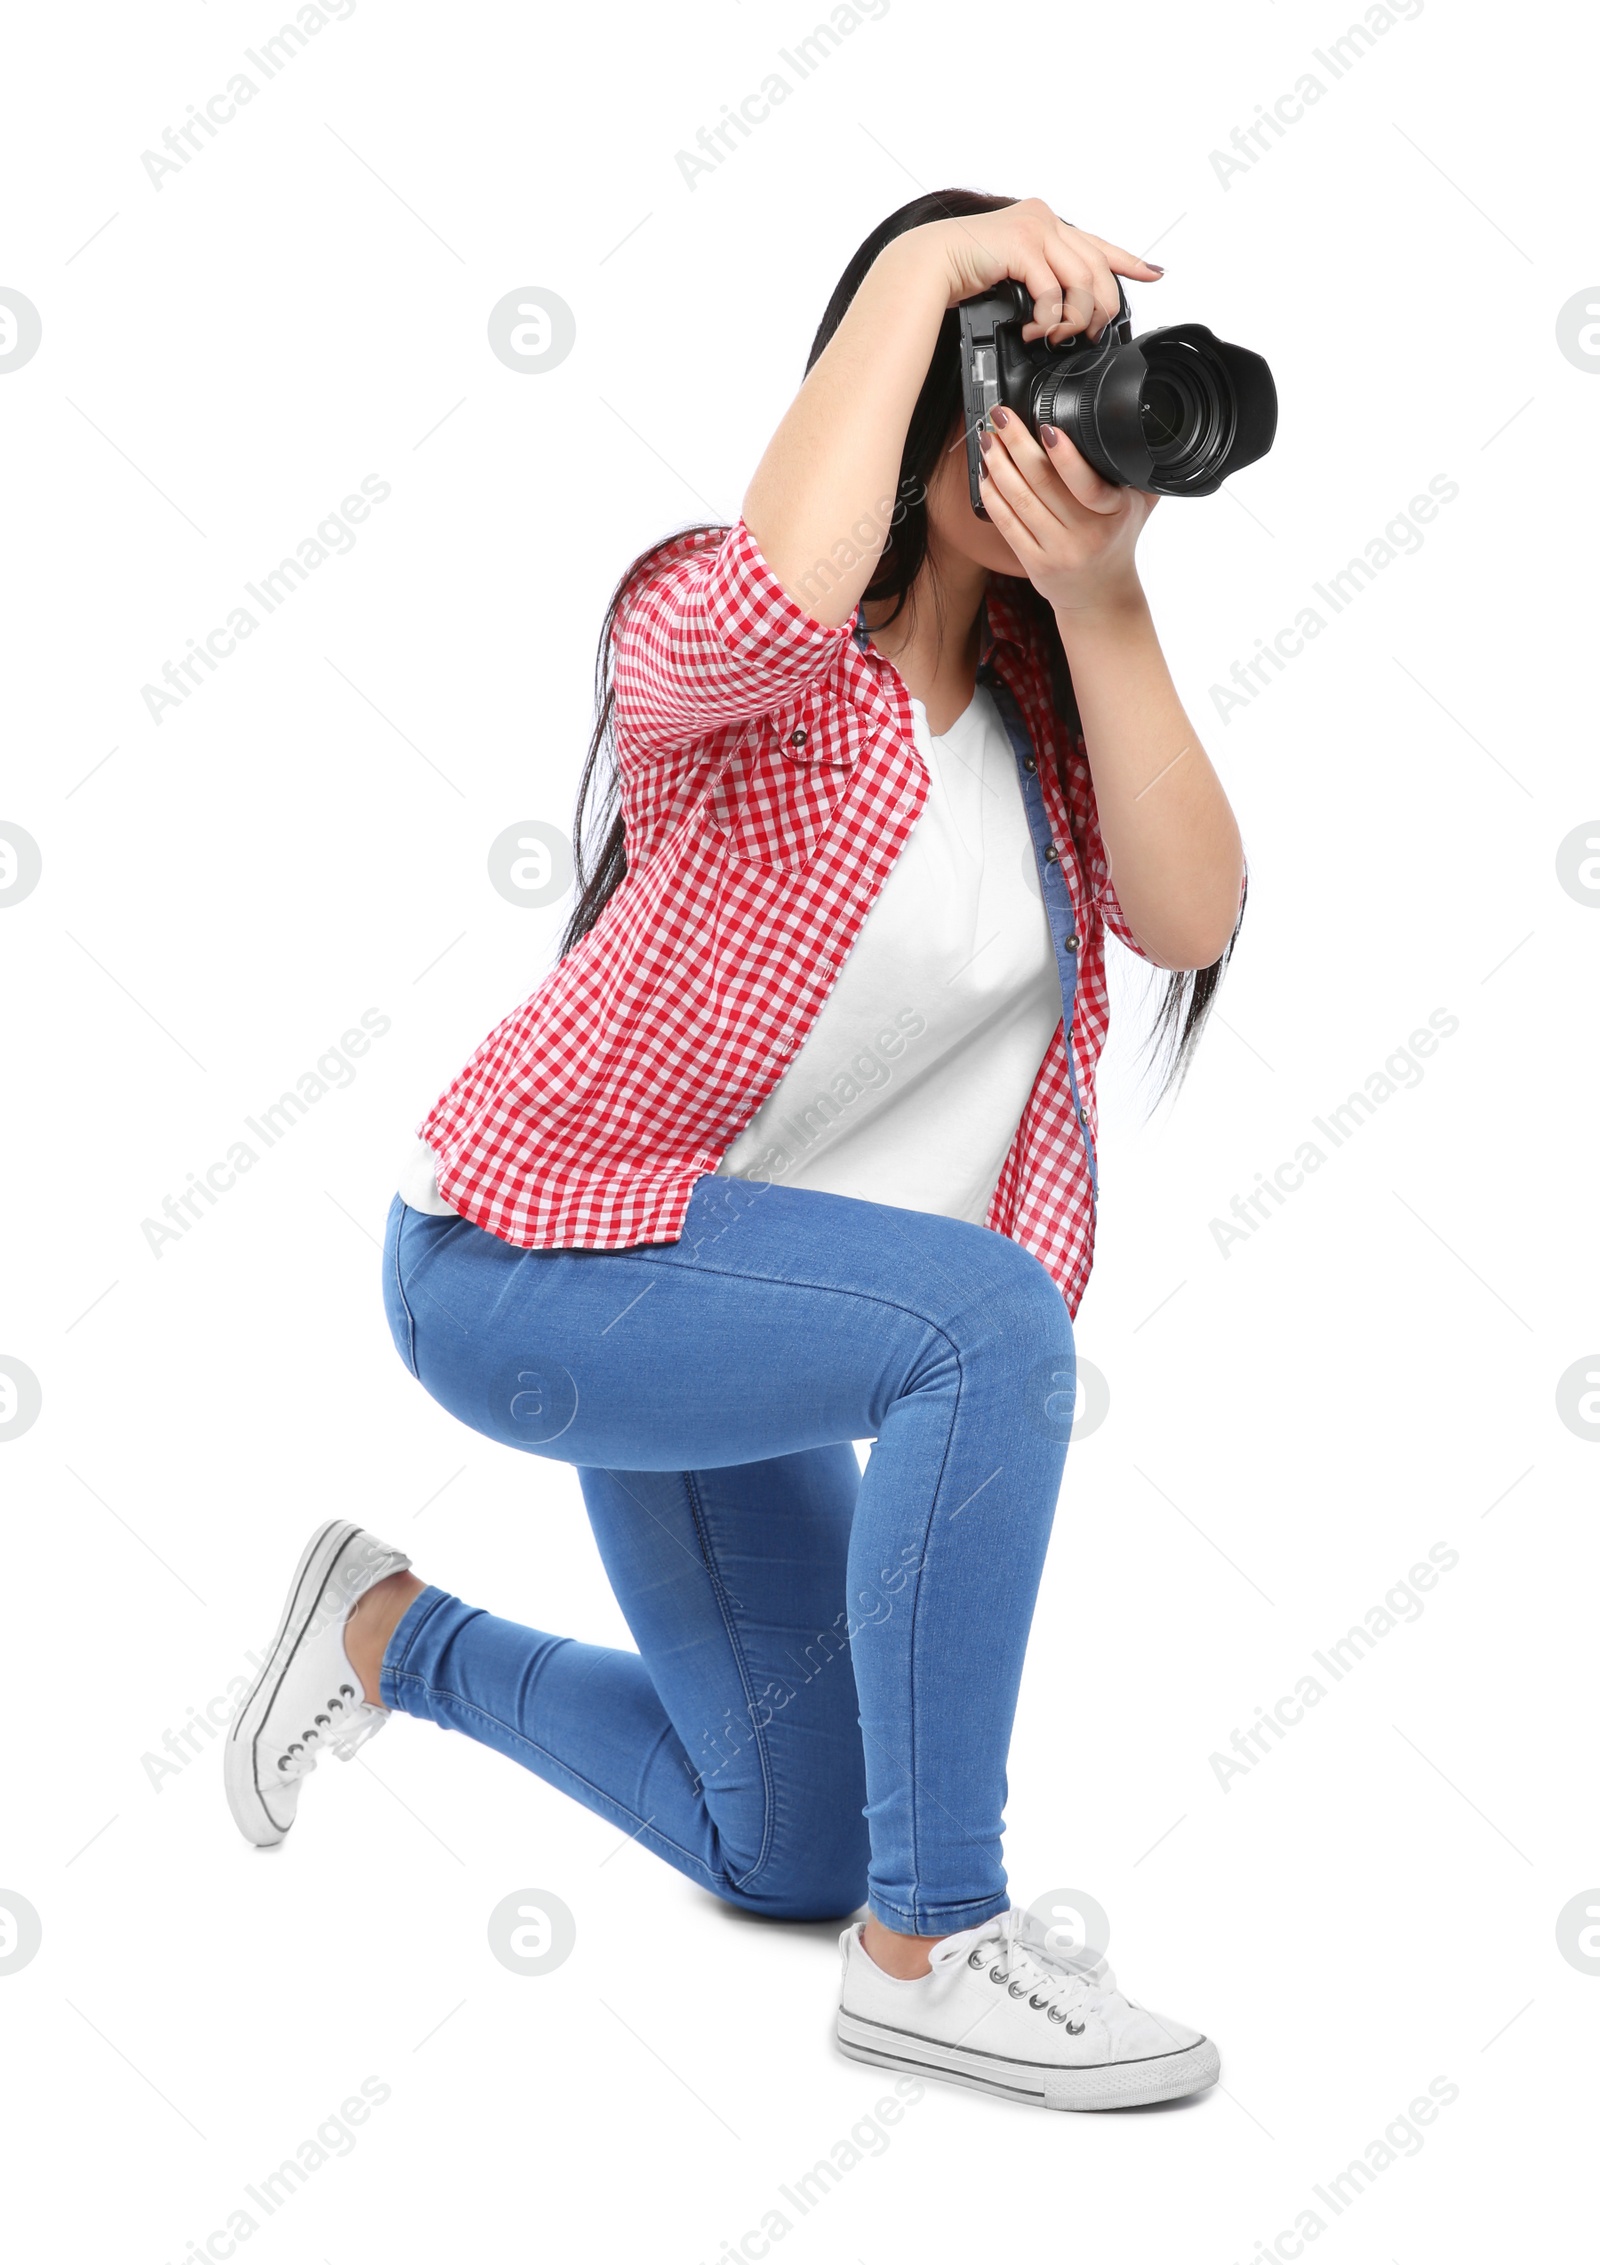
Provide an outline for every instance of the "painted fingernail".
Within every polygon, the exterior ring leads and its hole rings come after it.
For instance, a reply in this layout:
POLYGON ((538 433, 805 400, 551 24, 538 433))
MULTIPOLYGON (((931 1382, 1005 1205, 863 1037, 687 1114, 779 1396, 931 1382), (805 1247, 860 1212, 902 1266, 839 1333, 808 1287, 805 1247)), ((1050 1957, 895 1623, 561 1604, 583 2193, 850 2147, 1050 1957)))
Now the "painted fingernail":
POLYGON ((1164 275, 1165 271, 1163 267, 1147 261, 1144 263, 1155 275, 1160 276, 1164 275))
POLYGON ((1058 429, 1049 424, 1043 424, 1040 429, 1040 436, 1046 448, 1055 448, 1061 436, 1058 429))
POLYGON ((995 445, 994 436, 988 432, 982 432, 979 436, 979 443, 982 454, 986 457, 995 445))
POLYGON ((991 413, 991 423, 997 428, 1002 428, 1009 422, 1009 414, 1004 407, 996 406, 991 413))

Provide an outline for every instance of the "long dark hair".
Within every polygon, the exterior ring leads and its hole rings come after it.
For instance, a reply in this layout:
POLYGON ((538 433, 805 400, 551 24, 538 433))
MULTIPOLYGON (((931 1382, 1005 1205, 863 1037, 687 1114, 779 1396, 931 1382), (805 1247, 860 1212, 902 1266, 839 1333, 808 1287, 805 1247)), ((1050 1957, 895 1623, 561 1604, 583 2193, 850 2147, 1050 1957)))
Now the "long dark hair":
MULTIPOLYGON (((557 955, 563 959, 593 926, 627 871, 624 825, 619 809, 614 740, 613 646, 618 623, 633 593, 670 559, 723 540, 727 527, 696 523, 650 547, 630 564, 612 594, 600 636, 595 673, 596 720, 578 790, 572 833, 577 894, 557 955)), ((928 557, 927 490, 962 412, 956 312, 944 316, 927 374, 912 412, 902 455, 898 507, 890 536, 864 597, 870 601, 893 600, 886 622, 898 618, 928 557)), ((885 245, 911 229, 941 219, 968 217, 1003 209, 1017 200, 961 189, 924 194, 890 215, 863 242, 842 274, 816 332, 805 367, 809 373, 838 327, 866 275, 885 245)), ((1182 1083, 1238 935, 1238 923, 1218 962, 1208 968, 1168 972, 1145 1052, 1163 1065, 1154 1103, 1182 1083)), ((1057 713, 1076 737, 1081 728, 1066 657, 1053 611, 1026 580, 1010 579, 1006 595, 1029 622, 1047 669, 1057 713)), ((1058 746, 1057 767, 1063 800, 1069 795, 1064 761, 1058 746)))

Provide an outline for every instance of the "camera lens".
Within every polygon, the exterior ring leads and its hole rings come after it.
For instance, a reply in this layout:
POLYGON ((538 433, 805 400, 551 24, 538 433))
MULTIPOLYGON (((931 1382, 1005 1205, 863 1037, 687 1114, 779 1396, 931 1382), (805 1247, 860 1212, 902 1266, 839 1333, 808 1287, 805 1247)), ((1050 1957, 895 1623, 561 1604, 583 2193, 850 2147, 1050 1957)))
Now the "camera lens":
POLYGON ((1156 347, 1149 355, 1139 399, 1140 431, 1163 485, 1171 493, 1210 475, 1232 446, 1235 428, 1235 396, 1226 371, 1216 359, 1187 343, 1173 342, 1156 347))
POLYGON ((1179 389, 1171 380, 1151 375, 1142 388, 1139 411, 1142 432, 1153 457, 1158 458, 1181 441, 1185 425, 1186 414, 1184 401, 1179 389))

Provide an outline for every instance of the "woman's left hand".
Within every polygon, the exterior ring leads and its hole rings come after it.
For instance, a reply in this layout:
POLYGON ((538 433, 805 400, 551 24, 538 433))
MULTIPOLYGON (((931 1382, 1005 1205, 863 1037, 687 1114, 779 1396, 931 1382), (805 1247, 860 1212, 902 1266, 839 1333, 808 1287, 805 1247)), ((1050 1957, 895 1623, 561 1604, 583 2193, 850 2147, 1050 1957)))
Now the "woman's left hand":
POLYGON ((1053 443, 1041 446, 1015 411, 994 410, 995 432, 984 435, 983 502, 994 527, 1014 553, 1034 586, 1059 615, 1116 606, 1141 596, 1134 556, 1138 535, 1159 498, 1143 491, 1111 485, 1096 472, 1067 435, 1056 430, 1053 443))

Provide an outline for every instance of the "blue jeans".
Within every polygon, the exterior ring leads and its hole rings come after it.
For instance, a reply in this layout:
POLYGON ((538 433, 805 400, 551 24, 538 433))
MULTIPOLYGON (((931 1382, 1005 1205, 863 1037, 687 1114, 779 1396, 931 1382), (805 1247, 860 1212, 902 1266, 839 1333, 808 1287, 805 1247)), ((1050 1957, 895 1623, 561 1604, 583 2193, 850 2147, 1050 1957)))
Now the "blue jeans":
POLYGON ((842 1917, 861 1906, 901 1933, 953 1933, 1008 1906, 1000 1849, 1009 1742, 1025 1648, 1064 1462, 1075 1384, 1071 1323, 1044 1265, 1008 1237, 964 1222, 798 1188, 705 1175, 694 1185, 681 1241, 620 1251, 518 1250, 463 1220, 391 1206, 383 1255, 386 1310, 398 1353, 431 1396, 459 1420, 502 1444, 575 1465, 596 1542, 638 1651, 605 1648, 503 1621, 431 1586, 414 1599, 385 1650, 384 1702, 490 1745, 579 1801, 723 1899, 778 1918, 842 1917), (863 1475, 850 1442, 876 1440, 863 1475))

